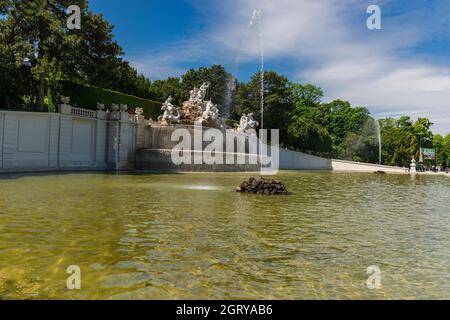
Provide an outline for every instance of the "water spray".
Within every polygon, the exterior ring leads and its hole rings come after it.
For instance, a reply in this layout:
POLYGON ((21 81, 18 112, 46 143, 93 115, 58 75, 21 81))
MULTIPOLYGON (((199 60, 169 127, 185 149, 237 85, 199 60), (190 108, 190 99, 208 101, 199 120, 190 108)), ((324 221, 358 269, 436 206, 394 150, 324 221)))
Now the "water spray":
POLYGON ((251 20, 249 22, 249 28, 253 26, 256 22, 258 26, 259 41, 260 57, 260 83, 261 97, 260 101, 261 117, 261 124, 260 129, 264 129, 264 56, 263 39, 263 35, 262 20, 261 11, 254 9, 251 20))

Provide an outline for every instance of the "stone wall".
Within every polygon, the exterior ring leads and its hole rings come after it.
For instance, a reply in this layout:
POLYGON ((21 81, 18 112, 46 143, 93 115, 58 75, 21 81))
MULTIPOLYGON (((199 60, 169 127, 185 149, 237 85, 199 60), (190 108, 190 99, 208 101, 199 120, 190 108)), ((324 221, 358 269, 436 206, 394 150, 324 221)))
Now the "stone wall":
POLYGON ((306 154, 305 153, 288 150, 280 148, 280 153, 279 157, 280 165, 280 170, 332 170, 332 164, 331 159, 328 159, 306 154))
POLYGON ((125 169, 133 166, 138 142, 142 145, 143 137, 137 137, 143 133, 145 128, 145 119, 141 116, 132 116, 125 112, 113 112, 95 111, 78 108, 73 108, 67 105, 60 105, 60 113, 49 113, 6 111, 0 111, 0 172, 58 171, 63 170, 94 170, 125 169))
MULTIPOLYGON (((131 115, 126 112, 113 112, 95 111, 61 105, 59 113, 22 112, 14 111, 0 111, 0 172, 21 172, 75 170, 99 170, 130 169, 135 167, 148 170, 159 169, 190 171, 259 171, 258 165, 252 165, 250 159, 256 153, 250 150, 247 136, 244 143, 245 147, 232 149, 233 157, 240 155, 246 158, 245 165, 202 165, 175 167, 171 162, 170 151, 179 142, 171 141, 171 134, 175 128, 168 126, 159 126, 147 127, 145 117, 138 115, 131 115)), ((280 148, 279 170, 328 170, 365 172, 384 171, 388 173, 404 173, 408 170, 403 168, 328 159, 280 148)), ((223 157, 230 153, 224 144, 223 157)), ((189 132, 193 134, 193 127, 185 126, 189 132)), ((210 143, 203 142, 203 148, 210 143)))
POLYGON ((338 160, 332 159, 332 167, 334 171, 353 172, 368 172, 383 171, 387 173, 401 173, 399 174, 409 173, 408 168, 404 168, 392 166, 381 165, 366 163, 338 160))

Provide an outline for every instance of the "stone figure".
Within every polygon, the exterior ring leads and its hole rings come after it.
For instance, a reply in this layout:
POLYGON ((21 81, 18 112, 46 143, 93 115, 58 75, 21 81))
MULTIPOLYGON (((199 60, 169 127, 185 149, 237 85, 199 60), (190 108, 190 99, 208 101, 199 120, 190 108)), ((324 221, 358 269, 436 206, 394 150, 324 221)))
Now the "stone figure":
POLYGON ((205 110, 202 115, 202 117, 207 123, 211 125, 212 124, 218 119, 219 111, 216 105, 211 102, 213 101, 209 100, 206 104, 206 106, 205 110))
POLYGON ((137 107, 135 109, 135 114, 138 115, 138 116, 143 115, 144 112, 143 108, 137 107))
POLYGON ((254 120, 253 117, 253 113, 245 114, 245 113, 241 116, 240 121, 240 122, 236 130, 236 131, 240 132, 244 132, 251 129, 255 129, 259 124, 258 121, 254 120))
POLYGON ((126 112, 128 110, 128 106, 125 104, 120 104, 120 111, 122 112, 126 112))
POLYGON ((158 117, 159 122, 164 124, 177 123, 188 125, 200 124, 210 127, 224 127, 223 119, 220 118, 218 107, 211 101, 204 101, 205 97, 210 84, 206 82, 199 88, 195 87, 189 91, 189 99, 183 103, 180 109, 174 107, 171 103, 173 97, 169 97, 163 105, 162 110, 164 110, 164 114, 158 117))
POLYGON ((189 101, 192 102, 194 102, 197 98, 199 91, 199 89, 195 87, 189 92, 190 96, 189 101))
POLYGON ((249 113, 248 115, 247 113, 247 123, 248 129, 254 129, 259 125, 258 121, 254 120, 253 117, 253 113, 249 113))
POLYGON ((169 96, 162 106, 161 110, 165 111, 164 112, 162 116, 160 116, 158 120, 163 123, 168 123, 166 124, 174 123, 178 122, 180 118, 180 113, 178 110, 171 102, 174 99, 170 96, 169 96))
POLYGON ((112 104, 111 106, 111 110, 114 111, 114 112, 119 110, 120 108, 118 104, 112 104))
POLYGON ((201 101, 206 97, 207 90, 209 87, 209 83, 205 82, 201 85, 201 86, 199 90, 197 95, 197 99, 201 101))
POLYGON ((105 108, 105 104, 103 103, 97 103, 97 104, 96 106, 99 111, 103 111, 105 108))
POLYGON ((64 105, 69 105, 70 103, 70 97, 68 96, 61 96, 60 98, 60 102, 64 105))

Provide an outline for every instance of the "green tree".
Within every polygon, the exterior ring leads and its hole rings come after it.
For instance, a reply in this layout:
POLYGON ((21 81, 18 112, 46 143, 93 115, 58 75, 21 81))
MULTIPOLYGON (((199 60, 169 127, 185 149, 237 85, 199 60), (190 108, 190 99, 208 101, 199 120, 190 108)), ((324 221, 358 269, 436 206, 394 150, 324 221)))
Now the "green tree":
POLYGON ((349 131, 345 136, 343 143, 339 146, 335 146, 339 149, 339 154, 341 159, 363 162, 378 163, 379 159, 379 147, 378 134, 375 119, 370 118, 364 125, 360 131, 356 132, 349 131))
POLYGON ((356 133, 360 132, 370 119, 369 112, 366 108, 360 107, 351 107, 350 102, 339 100, 334 100, 334 101, 324 104, 322 108, 324 109, 322 121, 323 126, 327 127, 328 130, 333 139, 333 144, 338 146, 344 142, 346 136, 349 132, 356 133))
POLYGON ((416 154, 418 141, 414 131, 413 124, 409 117, 402 117, 398 119, 389 118, 380 120, 382 140, 382 158, 384 164, 398 166, 409 166, 411 160, 416 154))
POLYGON ((76 30, 72 31, 68 29, 66 25, 68 16, 66 12, 67 7, 71 5, 78 5, 83 13, 87 10, 87 0, 55 0, 51 1, 43 0, 28 1, 14 0, 1 0, 0 7, 5 18, 2 24, 2 32, 9 33, 1 39, 11 40, 13 41, 6 44, 14 55, 16 65, 24 65, 29 66, 30 70, 36 90, 36 105, 37 109, 42 111, 44 108, 45 86, 45 79, 56 77, 64 61, 63 57, 69 52, 75 48, 79 39, 76 30))
POLYGON ((443 158, 443 164, 445 167, 449 167, 450 165, 450 134, 448 134, 443 138, 442 147, 442 148, 440 152, 442 154, 443 158))
POLYGON ((170 95, 174 99, 173 102, 175 105, 182 106, 180 105, 190 97, 188 91, 184 90, 181 84, 181 79, 176 77, 170 77, 165 80, 157 80, 152 83, 150 87, 150 94, 152 99, 158 101, 165 101, 170 95))
POLYGON ((327 155, 332 149, 332 140, 326 129, 317 124, 310 121, 307 117, 297 116, 293 116, 291 123, 288 128, 289 140, 288 142, 291 147, 306 152, 327 155))
POLYGON ((311 84, 306 84, 290 83, 290 97, 293 107, 289 114, 290 118, 288 126, 288 133, 287 146, 291 148, 311 153, 322 154, 328 154, 332 149, 332 140, 326 127, 324 127, 322 121, 327 108, 322 108, 320 103, 323 96, 322 89, 311 84))
POLYGON ((436 157, 437 157, 436 161, 438 165, 445 165, 446 161, 445 157, 445 153, 441 152, 443 151, 444 142, 444 138, 442 135, 438 134, 436 134, 435 136, 434 134, 432 141, 433 147, 436 151, 436 157))
MULTIPOLYGON (((282 76, 275 72, 271 71, 264 72, 264 129, 280 129, 280 143, 287 143, 287 125, 289 121, 292 108, 292 100, 290 94, 291 84, 286 77, 282 76)), ((254 74, 248 83, 242 83, 237 86, 234 102, 233 116, 237 121, 243 113, 253 113, 256 120, 261 121, 260 103, 261 99, 260 72, 254 74)))
POLYGON ((201 67, 198 69, 189 69, 182 77, 181 88, 187 93, 195 87, 199 88, 204 82, 208 82, 210 85, 207 92, 207 99, 212 99, 213 103, 217 103, 222 115, 229 116, 231 112, 231 107, 233 92, 236 86, 236 79, 231 74, 227 72, 223 66, 219 65, 214 65, 210 67, 201 67))

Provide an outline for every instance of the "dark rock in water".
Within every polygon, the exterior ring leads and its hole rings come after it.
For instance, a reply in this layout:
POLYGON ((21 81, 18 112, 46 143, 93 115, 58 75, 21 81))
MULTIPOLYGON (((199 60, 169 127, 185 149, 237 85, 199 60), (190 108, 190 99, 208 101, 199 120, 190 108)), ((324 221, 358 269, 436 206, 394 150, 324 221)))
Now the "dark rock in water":
POLYGON ((381 170, 377 170, 379 171, 376 171, 373 173, 378 174, 386 174, 386 172, 381 170))
POLYGON ((287 195, 289 193, 286 188, 281 181, 275 180, 266 179, 261 177, 259 178, 254 178, 252 177, 247 180, 245 180, 237 187, 235 189, 236 192, 244 192, 251 193, 268 195, 277 194, 287 195))

